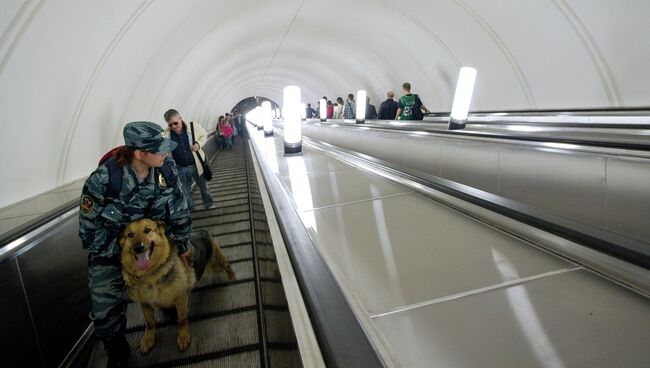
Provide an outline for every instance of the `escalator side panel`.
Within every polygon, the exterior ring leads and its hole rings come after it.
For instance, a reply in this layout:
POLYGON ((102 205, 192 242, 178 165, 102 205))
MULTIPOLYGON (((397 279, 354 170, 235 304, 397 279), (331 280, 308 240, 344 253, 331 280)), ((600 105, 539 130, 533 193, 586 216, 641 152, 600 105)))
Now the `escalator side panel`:
POLYGON ((78 219, 73 216, 29 251, 19 256, 18 261, 42 350, 45 362, 48 367, 57 367, 91 322, 87 316, 90 309, 89 291, 87 285, 87 259, 86 252, 81 251, 81 241, 78 235, 78 219))
POLYGON ((1 365, 8 367, 18 366, 33 367, 38 367, 42 366, 37 340, 33 330, 27 303, 20 278, 18 267, 15 259, 10 259, 0 264, 0 316, 0 348, 2 355, 1 365))

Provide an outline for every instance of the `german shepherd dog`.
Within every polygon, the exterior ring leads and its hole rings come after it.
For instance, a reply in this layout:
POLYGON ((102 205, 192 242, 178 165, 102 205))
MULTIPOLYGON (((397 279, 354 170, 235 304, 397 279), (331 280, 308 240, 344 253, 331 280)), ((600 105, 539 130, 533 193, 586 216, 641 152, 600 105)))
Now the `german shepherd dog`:
POLYGON ((147 352, 155 345, 155 308, 176 308, 178 331, 177 344, 182 352, 190 346, 191 338, 188 323, 188 300, 189 294, 206 269, 218 272, 225 269, 230 280, 235 279, 235 274, 218 245, 206 230, 194 232, 191 239, 192 249, 188 266, 183 262, 176 247, 165 234, 164 224, 147 219, 141 219, 128 224, 120 235, 122 274, 126 284, 126 296, 140 304, 147 325, 139 347, 142 354, 147 352))

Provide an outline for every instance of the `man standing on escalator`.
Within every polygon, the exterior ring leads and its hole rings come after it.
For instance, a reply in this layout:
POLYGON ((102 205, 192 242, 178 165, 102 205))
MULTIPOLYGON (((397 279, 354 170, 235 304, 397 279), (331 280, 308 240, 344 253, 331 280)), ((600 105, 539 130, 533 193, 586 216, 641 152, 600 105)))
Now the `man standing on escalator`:
POLYGON ((208 133, 198 124, 193 125, 194 132, 183 120, 178 111, 173 108, 164 113, 164 118, 168 125, 163 134, 166 137, 170 137, 177 145, 172 154, 177 166, 188 206, 191 211, 195 209, 195 205, 192 192, 192 184, 195 180, 199 188, 205 209, 209 209, 213 207, 214 202, 206 181, 203 175, 203 167, 198 156, 199 154, 205 161, 206 157, 202 147, 207 140, 208 133))

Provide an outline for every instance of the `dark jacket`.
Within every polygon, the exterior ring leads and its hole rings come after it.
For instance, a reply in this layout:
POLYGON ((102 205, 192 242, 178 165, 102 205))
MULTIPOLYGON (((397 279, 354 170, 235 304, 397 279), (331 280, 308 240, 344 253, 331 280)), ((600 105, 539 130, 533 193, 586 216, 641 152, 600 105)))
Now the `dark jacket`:
POLYGON ((366 114, 365 118, 368 119, 377 119, 377 113, 376 108, 375 106, 371 104, 367 104, 366 109, 366 114))
POLYGON ((394 120, 398 109, 398 104, 395 100, 391 99, 387 99, 381 103, 379 110, 379 120, 394 120))

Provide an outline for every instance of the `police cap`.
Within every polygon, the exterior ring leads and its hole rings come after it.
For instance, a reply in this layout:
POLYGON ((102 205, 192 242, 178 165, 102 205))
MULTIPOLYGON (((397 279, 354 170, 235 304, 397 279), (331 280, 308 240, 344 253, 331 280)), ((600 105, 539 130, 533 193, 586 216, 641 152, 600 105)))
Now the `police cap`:
POLYGON ((129 149, 136 150, 141 150, 156 154, 163 154, 174 150, 177 144, 169 139, 162 136, 163 129, 159 125, 152 122, 144 121, 140 121, 136 122, 129 122, 124 128, 123 132, 125 144, 129 149))

